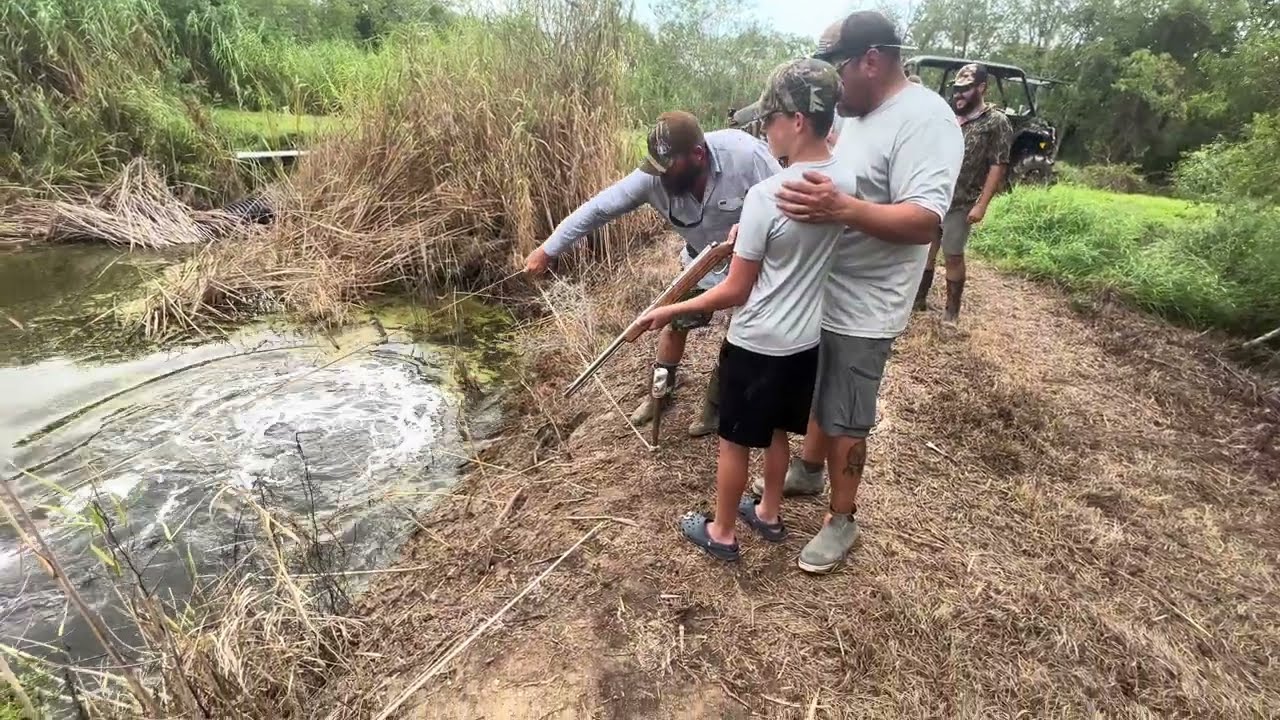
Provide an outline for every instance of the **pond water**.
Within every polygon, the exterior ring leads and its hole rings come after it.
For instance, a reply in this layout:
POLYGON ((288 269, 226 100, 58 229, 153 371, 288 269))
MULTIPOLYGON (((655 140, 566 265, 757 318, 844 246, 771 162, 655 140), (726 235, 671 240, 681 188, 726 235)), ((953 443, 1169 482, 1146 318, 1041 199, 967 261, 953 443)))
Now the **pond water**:
MULTIPOLYGON (((462 352, 473 363, 477 348, 425 341, 391 323, 366 322, 342 333, 324 335, 257 325, 216 341, 161 350, 100 336, 86 323, 166 261, 77 246, 0 255, 0 427, 0 468, 87 599, 102 610, 112 628, 127 637, 108 567, 98 556, 88 508, 97 507, 152 589, 180 598, 191 588, 190 572, 213 573, 233 561, 246 517, 236 493, 247 493, 271 509, 315 518, 323 536, 341 548, 344 569, 375 568, 392 560, 415 515, 451 484, 467 451, 459 429, 465 420, 474 436, 493 418, 483 399, 465 399, 452 377, 462 352)), ((62 593, 6 524, 0 531, 0 642, 37 654, 84 661, 101 653, 85 625, 68 610, 62 593)))

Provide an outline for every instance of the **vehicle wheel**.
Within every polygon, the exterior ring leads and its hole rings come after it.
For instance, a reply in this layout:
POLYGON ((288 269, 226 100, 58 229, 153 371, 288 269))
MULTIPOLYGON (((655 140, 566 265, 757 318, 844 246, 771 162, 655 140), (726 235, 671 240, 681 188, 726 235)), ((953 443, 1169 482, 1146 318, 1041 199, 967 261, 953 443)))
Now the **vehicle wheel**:
POLYGON ((1048 157, 1041 155, 1029 155, 1018 161, 1011 170, 1010 175, 1011 184, 1020 185, 1052 185, 1056 179, 1056 175, 1053 163, 1048 157))

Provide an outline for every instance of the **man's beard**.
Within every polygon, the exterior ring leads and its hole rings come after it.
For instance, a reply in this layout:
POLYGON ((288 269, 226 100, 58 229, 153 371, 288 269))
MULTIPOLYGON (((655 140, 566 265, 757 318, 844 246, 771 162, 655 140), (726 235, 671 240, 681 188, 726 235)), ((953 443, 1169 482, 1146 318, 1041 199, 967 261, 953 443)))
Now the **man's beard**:
POLYGON ((691 192, 700 174, 699 168, 695 167, 690 167, 680 174, 672 174, 665 178, 664 184, 671 195, 679 195, 686 194, 691 192))
POLYGON ((865 115, 865 103, 861 106, 852 98, 846 95, 841 97, 837 104, 837 114, 842 117, 847 118, 858 118, 865 115))
POLYGON ((952 107, 956 115, 964 115, 971 111, 975 105, 973 99, 967 94, 953 95, 952 102, 952 107))

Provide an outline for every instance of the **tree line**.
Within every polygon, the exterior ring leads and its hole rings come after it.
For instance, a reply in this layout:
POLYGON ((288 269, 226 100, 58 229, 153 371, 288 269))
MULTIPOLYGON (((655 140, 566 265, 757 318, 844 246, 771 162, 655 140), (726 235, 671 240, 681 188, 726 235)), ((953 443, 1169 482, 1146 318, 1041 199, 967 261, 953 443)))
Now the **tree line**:
MULTIPOLYGON (((59 166, 95 168, 94 154, 147 152, 199 160, 190 150, 206 125, 186 109, 213 106, 319 114, 342 114, 379 73, 391 72, 390 51, 409 37, 450 50, 451 28, 459 23, 504 22, 500 16, 480 19, 452 0, 36 0, 0 0, 7 38, 0 45, 0 139, 5 176, 25 182, 54 175, 74 179, 78 174, 54 172, 59 166)), ((898 20, 920 51, 1019 64, 1034 75, 1060 81, 1037 99, 1064 139, 1060 157, 1073 163, 1123 165, 1194 194, 1275 199, 1275 184, 1267 182, 1280 146, 1280 86, 1268 76, 1280 57, 1280 2, 1265 0, 922 0, 880 8, 898 20)), ((757 21, 734 0, 662 0, 654 5, 655 27, 636 20, 627 0, 591 0, 615 3, 624 20, 622 99, 636 126, 672 106, 690 110, 712 125, 723 124, 729 109, 753 100, 767 72, 780 61, 810 52, 815 38, 786 36, 757 21)), ((518 0, 519 11, 527 18, 554 0, 518 0)), ((833 7, 833 20, 852 7, 833 7)))

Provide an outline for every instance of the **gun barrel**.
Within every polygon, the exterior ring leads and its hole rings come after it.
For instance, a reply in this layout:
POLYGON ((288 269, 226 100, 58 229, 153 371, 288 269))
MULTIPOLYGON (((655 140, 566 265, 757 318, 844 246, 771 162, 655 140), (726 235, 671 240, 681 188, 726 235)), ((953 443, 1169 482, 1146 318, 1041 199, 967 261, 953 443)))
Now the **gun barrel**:
POLYGON ((565 391, 563 396, 567 398, 581 388, 590 378, 621 346, 626 340, 625 333, 615 339, 610 346, 577 377, 568 387, 565 391))

